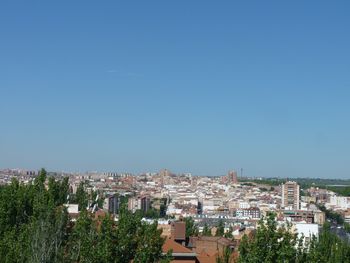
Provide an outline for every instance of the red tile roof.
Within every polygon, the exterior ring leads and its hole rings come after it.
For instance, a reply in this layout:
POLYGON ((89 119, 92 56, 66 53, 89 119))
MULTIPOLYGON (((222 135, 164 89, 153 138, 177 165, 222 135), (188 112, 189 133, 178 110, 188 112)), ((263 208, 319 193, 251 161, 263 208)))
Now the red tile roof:
POLYGON ((173 240, 171 239, 166 239, 162 249, 164 253, 166 253, 170 250, 172 250, 173 253, 194 253, 191 250, 179 244, 173 240))

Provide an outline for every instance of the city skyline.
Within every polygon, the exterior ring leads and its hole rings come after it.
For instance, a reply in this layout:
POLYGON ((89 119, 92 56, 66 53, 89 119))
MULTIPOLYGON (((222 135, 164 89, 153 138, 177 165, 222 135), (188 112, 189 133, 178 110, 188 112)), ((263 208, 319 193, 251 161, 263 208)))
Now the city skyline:
POLYGON ((104 4, 88 3, 82 1, 53 3, 31 3, 27 1, 3 1, 0 6, 0 31, 0 100, 0 168, 23 167, 31 170, 41 167, 57 171, 128 171, 134 173, 157 171, 165 167, 174 172, 189 172, 200 175, 221 175, 232 169, 244 168, 244 175, 255 177, 286 177, 350 178, 348 164, 350 124, 347 120, 349 115, 350 79, 348 72, 350 65, 349 2, 345 1, 330 4, 324 1, 283 3, 278 2, 230 3, 214 4, 194 2, 184 4, 158 2, 137 4, 108 2, 104 4))

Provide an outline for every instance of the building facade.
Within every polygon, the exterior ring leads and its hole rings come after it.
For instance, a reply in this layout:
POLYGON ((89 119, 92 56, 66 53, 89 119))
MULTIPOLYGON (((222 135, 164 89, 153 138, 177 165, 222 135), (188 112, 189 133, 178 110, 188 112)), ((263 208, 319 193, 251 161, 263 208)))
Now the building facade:
POLYGON ((228 182, 232 183, 233 184, 237 184, 238 182, 237 172, 235 171, 229 171, 227 176, 228 180, 228 182))
POLYGON ((299 210, 300 208, 300 186, 295 182, 289 181, 284 184, 283 183, 281 188, 282 190, 282 207, 286 209, 290 209, 299 210))

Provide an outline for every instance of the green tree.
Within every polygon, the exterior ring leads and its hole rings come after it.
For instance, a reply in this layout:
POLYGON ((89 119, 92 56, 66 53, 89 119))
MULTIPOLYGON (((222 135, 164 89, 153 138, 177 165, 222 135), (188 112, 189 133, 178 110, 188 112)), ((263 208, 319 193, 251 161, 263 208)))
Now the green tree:
POLYGON ((344 230, 348 233, 350 233, 350 224, 346 222, 344 224, 344 230))
POLYGON ((232 253, 231 249, 229 247, 225 247, 224 252, 223 250, 223 254, 222 256, 218 256, 216 259, 216 263, 229 263, 233 262, 232 256, 231 258, 232 253))
POLYGON ((211 230, 208 226, 206 222, 204 225, 204 226, 202 234, 204 236, 212 236, 211 231, 211 230))
POLYGON ((82 210, 70 236, 67 249, 68 249, 68 253, 69 259, 73 262, 97 262, 95 258, 96 254, 94 250, 94 246, 97 239, 98 238, 95 225, 92 219, 87 210, 82 210))
POLYGON ((67 234, 66 230, 68 218, 65 209, 61 206, 58 187, 59 183, 50 177, 48 181, 49 188, 47 191, 45 185, 47 174, 45 169, 41 169, 39 174, 32 183, 25 185, 20 183, 15 179, 13 179, 11 185, 0 187, 0 256, 1 262, 57 262, 62 260, 63 252, 66 242, 67 234))
POLYGON ((158 210, 154 208, 149 208, 146 212, 142 213, 144 217, 151 219, 159 219, 160 215, 159 210, 158 210))
POLYGON ((59 203, 62 204, 67 203, 67 198, 69 194, 69 179, 70 178, 66 177, 61 181, 59 188, 59 203))
POLYGON ((244 235, 241 240, 239 247, 239 252, 240 256, 239 258, 239 262, 250 262, 250 256, 249 254, 252 250, 252 244, 251 246, 252 241, 249 240, 247 235, 244 235))
POLYGON ((184 221, 186 225, 186 238, 188 238, 192 236, 197 236, 198 234, 198 229, 192 217, 186 217, 184 220, 184 221))
POLYGON ((296 247, 298 240, 297 235, 291 233, 289 224, 285 227, 277 228, 277 223, 275 219, 275 214, 271 213, 264 219, 260 220, 256 233, 253 239, 249 240, 246 236, 242 241, 239 248, 240 253, 239 262, 287 262, 297 262, 297 251, 296 247))
POLYGON ((116 239, 115 226, 109 214, 102 219, 102 220, 100 228, 98 234, 98 241, 96 245, 96 248, 97 258, 99 258, 101 263, 106 263, 113 262, 116 255, 116 251, 115 248, 117 240, 116 239))
POLYGON ((166 216, 166 212, 167 208, 165 204, 163 202, 161 205, 160 203, 160 208, 159 215, 162 219, 163 218, 166 216))
POLYGON ((133 259, 138 244, 137 239, 137 231, 140 226, 141 222, 141 213, 137 213, 133 214, 127 210, 125 204, 120 210, 118 224, 116 232, 118 243, 116 247, 116 258, 117 258, 116 262, 128 262, 133 259))
POLYGON ((57 262, 63 260, 63 255, 67 232, 66 233, 67 228, 68 218, 66 210, 62 207, 52 210, 47 210, 46 214, 43 214, 38 218, 33 219, 29 227, 30 233, 29 245, 30 253, 30 257, 29 262, 57 262))
POLYGON ((145 223, 141 223, 137 233, 137 247, 135 252, 134 263, 146 263, 158 262, 159 259, 162 258, 162 244, 164 243, 164 239, 160 236, 162 231, 163 230, 157 229, 157 223, 149 224, 145 223))
MULTIPOLYGON (((45 187, 46 177, 46 172, 43 168, 33 182, 26 185, 20 183, 14 179, 10 185, 0 186, 0 262, 9 263, 18 262, 41 263, 62 262, 89 262, 94 263, 117 262, 128 263, 132 260, 136 262, 168 262, 170 258, 168 253, 165 257, 162 253, 162 247, 164 240, 161 236, 161 231, 157 229, 157 223, 149 225, 141 222, 141 214, 128 212, 124 203, 117 225, 108 215, 101 219, 95 219, 93 215, 83 208, 75 224, 69 220, 66 209, 62 204, 66 202, 69 186, 68 181, 65 177, 62 181, 57 181, 52 177, 48 178, 48 188, 45 187)), ((80 196, 87 197, 85 190, 80 186, 80 196)))
POLYGON ((233 237, 233 233, 232 235, 233 230, 232 226, 230 226, 228 232, 227 231, 224 235, 225 238, 232 239, 233 237))
POLYGON ((308 255, 307 256, 307 262, 350 262, 350 246, 348 242, 340 239, 337 235, 331 232, 330 227, 330 223, 326 222, 323 227, 323 231, 320 235, 318 241, 315 237, 311 242, 308 255))
POLYGON ((60 187, 60 183, 55 180, 54 177, 49 177, 48 182, 48 193, 49 203, 51 207, 54 207, 60 204, 61 203, 61 199, 60 192, 61 191, 60 187))
POLYGON ((224 234, 224 224, 223 220, 219 220, 219 222, 217 226, 217 229, 215 235, 218 236, 222 237, 224 234))
POLYGON ((84 182, 80 182, 79 186, 77 188, 75 196, 75 200, 78 205, 78 207, 79 211, 84 210, 87 208, 88 204, 88 195, 85 190, 85 184, 84 182))

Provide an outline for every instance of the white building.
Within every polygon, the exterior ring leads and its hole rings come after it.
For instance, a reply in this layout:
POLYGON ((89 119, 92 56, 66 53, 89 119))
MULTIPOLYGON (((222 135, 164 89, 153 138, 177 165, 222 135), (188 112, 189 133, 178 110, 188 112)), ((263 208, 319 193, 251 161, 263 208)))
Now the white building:
POLYGON ((204 199, 202 202, 202 209, 204 213, 208 212, 212 212, 218 210, 220 206, 224 205, 223 204, 222 199, 214 198, 210 198, 212 199, 204 199))
POLYGON ((239 202, 239 208, 241 209, 245 209, 250 208, 250 204, 247 202, 239 202))
POLYGON ((300 223, 296 223, 295 225, 295 229, 298 235, 298 238, 304 237, 304 244, 307 245, 312 239, 314 235, 318 240, 319 234, 319 228, 318 224, 300 223))
POLYGON ((330 196, 330 202, 329 202, 331 206, 334 206, 339 208, 342 209, 346 210, 349 206, 348 205, 348 198, 346 197, 334 195, 332 196, 330 196))
POLYGON ((79 213, 78 208, 78 204, 64 204, 64 205, 67 209, 68 214, 77 214, 79 213))

